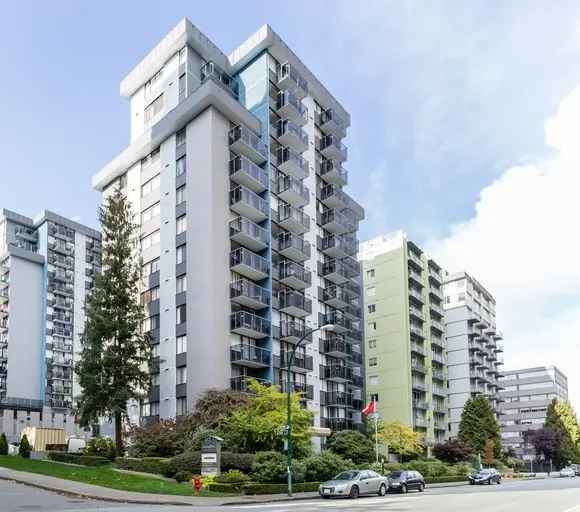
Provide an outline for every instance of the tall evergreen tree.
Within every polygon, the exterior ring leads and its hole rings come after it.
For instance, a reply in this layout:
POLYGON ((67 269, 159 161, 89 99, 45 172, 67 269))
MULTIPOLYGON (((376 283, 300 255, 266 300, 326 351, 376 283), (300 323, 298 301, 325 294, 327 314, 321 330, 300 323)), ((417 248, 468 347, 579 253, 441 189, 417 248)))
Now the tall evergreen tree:
POLYGON ((94 288, 86 304, 86 322, 82 342, 81 358, 75 369, 83 392, 78 398, 79 413, 81 424, 87 425, 103 417, 114 420, 116 446, 118 453, 122 453, 122 424, 127 412, 127 402, 131 399, 138 399, 143 397, 149 386, 149 376, 147 368, 151 353, 148 337, 141 332, 145 315, 139 299, 139 287, 141 276, 141 265, 137 257, 138 227, 133 221, 130 205, 120 189, 116 189, 106 200, 104 205, 98 210, 102 233, 102 273, 96 276, 94 288))
POLYGON ((469 446, 476 453, 483 453, 485 449, 486 441, 491 440, 493 443, 495 456, 499 457, 501 453, 501 442, 500 427, 497 421, 493 410, 488 400, 485 396, 481 395, 474 398, 469 399, 465 404, 461 417, 459 428, 459 439, 469 446))
POLYGON ((574 410, 570 402, 553 399, 547 410, 544 428, 559 433, 560 445, 558 452, 559 463, 564 464, 570 461, 575 462, 580 460, 580 427, 574 410))

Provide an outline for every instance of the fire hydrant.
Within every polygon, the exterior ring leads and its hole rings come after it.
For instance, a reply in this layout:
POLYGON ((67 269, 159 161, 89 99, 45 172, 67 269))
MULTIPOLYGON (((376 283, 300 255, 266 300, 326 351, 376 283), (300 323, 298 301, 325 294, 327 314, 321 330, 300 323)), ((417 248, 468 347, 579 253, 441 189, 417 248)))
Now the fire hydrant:
POLYGON ((203 484, 202 480, 200 476, 194 475, 192 478, 192 487, 195 493, 199 494, 202 488, 203 484))

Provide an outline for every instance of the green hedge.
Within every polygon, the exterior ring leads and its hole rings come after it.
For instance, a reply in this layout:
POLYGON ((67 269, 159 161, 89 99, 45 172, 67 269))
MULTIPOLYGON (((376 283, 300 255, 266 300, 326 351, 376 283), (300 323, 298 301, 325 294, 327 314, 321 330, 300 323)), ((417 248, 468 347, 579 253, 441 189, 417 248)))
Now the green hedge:
POLYGON ((240 486, 236 484, 226 483, 220 483, 216 482, 209 484, 208 491, 214 492, 230 494, 239 494, 243 491, 240 486))
POLYGON ((439 476, 441 477, 437 477, 425 478, 425 482, 428 484, 441 483, 462 482, 466 482, 468 478, 461 476, 439 476))
POLYGON ((87 466, 101 466, 110 464, 110 460, 104 457, 83 455, 66 453, 66 452, 51 451, 47 453, 48 459, 53 461, 60 462, 76 464, 87 466))
MULTIPOLYGON (((201 471, 201 453, 198 451, 189 451, 181 454, 169 459, 163 473, 165 476, 172 477, 178 472, 187 472, 198 475, 201 471)), ((244 473, 250 473, 256 456, 252 454, 246 454, 227 452, 221 452, 221 468, 222 472, 226 472, 230 470, 238 470, 244 473)))
MULTIPOLYGON (((272 484, 250 483, 245 485, 241 488, 243 493, 249 495, 276 494, 282 494, 287 492, 287 484, 272 484)), ((308 482, 304 483, 297 483, 292 486, 293 492, 314 492, 318 491, 320 483, 318 482, 308 482)), ((213 489, 210 485, 210 489, 213 490, 213 489)))
POLYGON ((157 457, 133 458, 127 457, 116 458, 114 464, 116 468, 127 470, 162 475, 166 474, 170 459, 167 458, 157 457))

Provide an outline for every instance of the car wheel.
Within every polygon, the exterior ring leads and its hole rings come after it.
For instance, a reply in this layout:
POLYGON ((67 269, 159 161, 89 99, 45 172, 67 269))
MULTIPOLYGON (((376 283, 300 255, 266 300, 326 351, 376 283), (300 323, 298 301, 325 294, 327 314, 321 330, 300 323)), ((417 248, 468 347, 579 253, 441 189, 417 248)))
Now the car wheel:
POLYGON ((501 483, 501 478, 500 478, 497 480, 497 484, 500 485, 501 483))
POLYGON ((387 490, 385 484, 381 484, 380 489, 379 487, 378 495, 381 496, 385 496, 387 494, 387 490))
POLYGON ((419 488, 418 487, 419 492, 423 492, 425 488, 425 484, 424 483, 420 483, 419 488))
POLYGON ((324 499, 328 499, 331 497, 327 495, 322 495, 320 496, 324 499))
POLYGON ((471 485, 474 485, 474 482, 473 481, 469 481, 470 486, 471 485))
POLYGON ((407 494, 408 492, 408 488, 406 484, 402 484, 401 489, 401 493, 403 494, 407 494))
POLYGON ((353 486, 352 486, 350 491, 349 496, 351 499, 357 499, 359 496, 359 488, 355 485, 353 486))
POLYGON ((491 485, 491 479, 488 479, 487 482, 488 485, 491 485))

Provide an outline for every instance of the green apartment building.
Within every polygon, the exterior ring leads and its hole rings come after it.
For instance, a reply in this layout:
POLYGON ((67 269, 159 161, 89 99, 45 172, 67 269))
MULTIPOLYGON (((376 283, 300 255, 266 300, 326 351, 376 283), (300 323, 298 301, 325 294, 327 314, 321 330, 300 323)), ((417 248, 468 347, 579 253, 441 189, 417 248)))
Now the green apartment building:
POLYGON ((359 255, 363 277, 364 301, 366 388, 367 400, 376 399, 380 418, 386 422, 397 421, 413 426, 416 431, 423 433, 428 446, 445 439, 448 431, 447 380, 443 299, 442 294, 443 272, 439 265, 426 254, 401 231, 390 235, 378 237, 361 244, 359 255))

